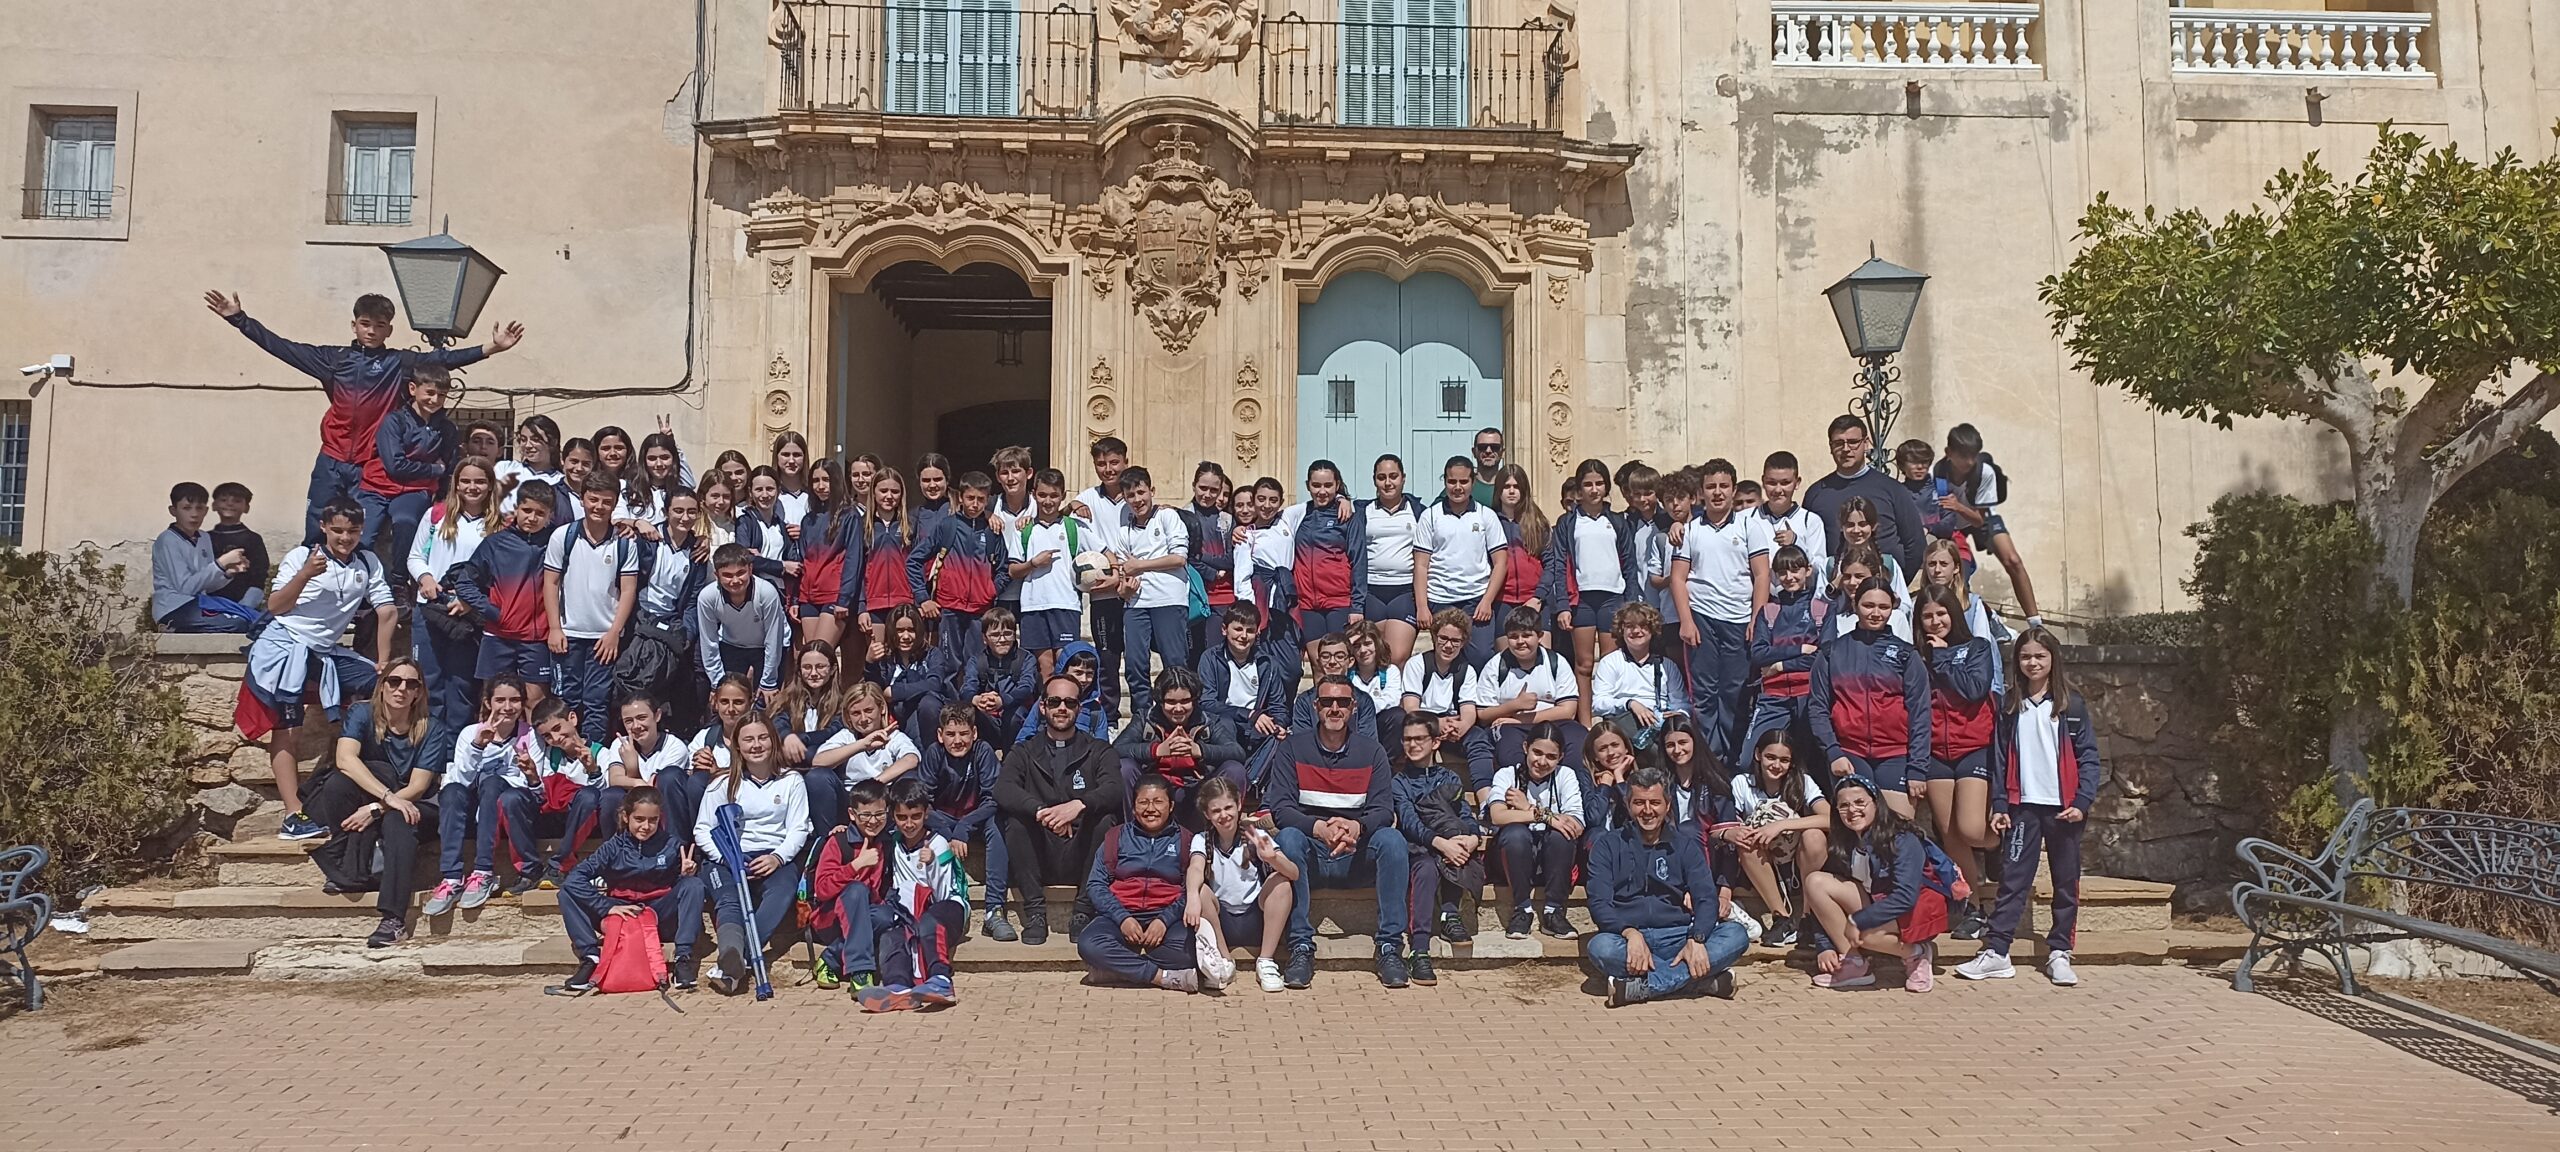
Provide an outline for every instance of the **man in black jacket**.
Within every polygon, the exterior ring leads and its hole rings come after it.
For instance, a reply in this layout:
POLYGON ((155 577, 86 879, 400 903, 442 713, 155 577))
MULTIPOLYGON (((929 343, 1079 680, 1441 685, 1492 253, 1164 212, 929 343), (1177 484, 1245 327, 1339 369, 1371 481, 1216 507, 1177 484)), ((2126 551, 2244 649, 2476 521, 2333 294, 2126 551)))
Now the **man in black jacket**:
POLYGON ((1866 423, 1857 416, 1843 414, 1830 424, 1828 436, 1835 472, 1810 483, 1799 502, 1825 525, 1829 556, 1838 556, 1843 548, 1840 505, 1851 496, 1865 496, 1878 511, 1874 544, 1884 555, 1897 561, 1905 574, 1917 574, 1928 538, 1921 510, 1911 492, 1870 462, 1871 439, 1866 423))
MULTIPOLYGON (((1037 702, 1041 728, 1006 754, 995 787, 997 822, 1006 844, 1011 886, 1023 894, 1020 939, 1029 946, 1044 943, 1048 935, 1045 884, 1053 879, 1072 884, 1090 870, 1093 854, 1104 832, 1121 822, 1122 783, 1110 746, 1075 726, 1082 690, 1074 679, 1060 674, 1048 679, 1037 702)), ((1088 903, 1079 895, 1068 931, 1074 937, 1092 916, 1088 903)))

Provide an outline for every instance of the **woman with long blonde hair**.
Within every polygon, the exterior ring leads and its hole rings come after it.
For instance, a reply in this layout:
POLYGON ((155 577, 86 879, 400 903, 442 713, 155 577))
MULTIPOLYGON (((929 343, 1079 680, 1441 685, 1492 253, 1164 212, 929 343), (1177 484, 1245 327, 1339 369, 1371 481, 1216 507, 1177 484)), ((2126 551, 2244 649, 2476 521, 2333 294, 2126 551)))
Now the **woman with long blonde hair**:
POLYGON ((309 788, 308 814, 329 829, 329 841, 312 854, 331 892, 377 891, 381 919, 367 946, 387 948, 407 934, 419 840, 436 834, 441 816, 432 798, 441 774, 423 757, 431 728, 423 669, 415 658, 395 656, 378 673, 371 698, 350 708, 328 768, 309 788), (384 859, 378 877, 370 865, 377 843, 384 859))

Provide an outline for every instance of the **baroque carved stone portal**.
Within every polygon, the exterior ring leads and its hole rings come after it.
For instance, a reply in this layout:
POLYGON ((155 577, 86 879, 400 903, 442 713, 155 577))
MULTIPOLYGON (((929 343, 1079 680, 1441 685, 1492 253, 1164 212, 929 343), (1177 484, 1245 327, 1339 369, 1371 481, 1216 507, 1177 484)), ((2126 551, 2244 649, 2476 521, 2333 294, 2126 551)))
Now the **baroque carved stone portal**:
POLYGON ((1132 306, 1144 316, 1166 350, 1179 354, 1188 348, 1210 311, 1221 303, 1233 261, 1256 286, 1280 240, 1274 213, 1260 207, 1249 190, 1234 187, 1198 159, 1201 149, 1180 124, 1162 130, 1149 141, 1155 155, 1123 184, 1102 190, 1093 216, 1070 233, 1069 242, 1090 260, 1097 293, 1108 293, 1108 280, 1117 272, 1131 288, 1132 306))
POLYGON ((1123 55, 1156 58, 1163 74, 1177 77, 1199 72, 1218 62, 1243 56, 1254 44, 1261 20, 1262 0, 1110 0, 1109 9, 1123 36, 1123 55))

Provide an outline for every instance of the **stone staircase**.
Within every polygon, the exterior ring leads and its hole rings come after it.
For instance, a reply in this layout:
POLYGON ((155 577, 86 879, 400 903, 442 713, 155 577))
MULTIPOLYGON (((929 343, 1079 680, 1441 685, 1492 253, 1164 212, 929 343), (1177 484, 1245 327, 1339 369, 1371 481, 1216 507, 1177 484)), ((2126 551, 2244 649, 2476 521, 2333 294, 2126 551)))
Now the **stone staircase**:
MULTIPOLYGON (((544 890, 492 901, 481 908, 414 920, 414 938, 390 949, 370 950, 362 942, 378 921, 372 894, 325 894, 308 844, 287 843, 267 835, 211 847, 216 883, 191 890, 119 889, 100 894, 87 903, 92 941, 117 947, 98 960, 101 973, 128 978, 248 974, 276 978, 566 974, 575 963, 560 925, 557 893, 544 890)), ((2173 926, 2170 885, 2090 876, 2083 881, 2079 941, 2074 958, 2083 965, 2213 962, 2238 956, 2246 938, 2173 926)), ((1477 936, 1465 945, 1434 941, 1434 959, 1445 969, 1466 970, 1527 963, 1570 964, 1578 959, 1576 943, 1541 936, 1515 941, 1502 935, 1498 905, 1472 900, 1477 936)), ((1318 891, 1313 902, 1320 968, 1366 969, 1373 959, 1374 897, 1364 889, 1318 891)), ((1053 886, 1047 892, 1053 936, 1039 947, 971 939, 954 961, 963 972, 1074 970, 1079 964, 1065 931, 1075 890, 1053 886)), ((1808 965, 1811 954, 1754 946, 1745 963, 1808 965)), ((1941 965, 1962 962, 1977 949, 1971 941, 1941 940, 1941 965)), ((803 965, 806 950, 795 945, 774 956, 777 974, 803 965)), ((2047 923, 2050 886, 2040 878, 2030 924, 2047 923)), ((2041 944, 2023 932, 2012 954, 2023 963, 2040 957, 2041 944)), ((1591 927, 1577 890, 1570 910, 1577 927, 1591 927)))

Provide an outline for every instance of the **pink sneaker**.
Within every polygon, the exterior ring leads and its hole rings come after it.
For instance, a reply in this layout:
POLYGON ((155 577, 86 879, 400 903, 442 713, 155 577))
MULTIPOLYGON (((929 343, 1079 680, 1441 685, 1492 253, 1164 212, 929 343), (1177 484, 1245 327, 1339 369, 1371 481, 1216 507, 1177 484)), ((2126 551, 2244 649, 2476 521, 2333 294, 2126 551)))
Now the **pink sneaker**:
POLYGON ((496 878, 492 872, 476 871, 471 873, 462 887, 459 907, 466 910, 474 909, 485 905, 496 891, 496 878))
POLYGON ((1933 964, 1935 951, 1933 942, 1913 944, 1906 960, 1906 991, 1914 993, 1928 993, 1934 986, 1933 964))
POLYGON ((462 882, 450 879, 439 882, 423 905, 423 915, 432 916, 442 915, 451 909, 462 890, 462 882))
POLYGON ((1876 982, 1868 962, 1863 955, 1854 954, 1843 958, 1837 971, 1833 973, 1818 973, 1813 978, 1814 985, 1818 987, 1841 990, 1871 987, 1876 982))

